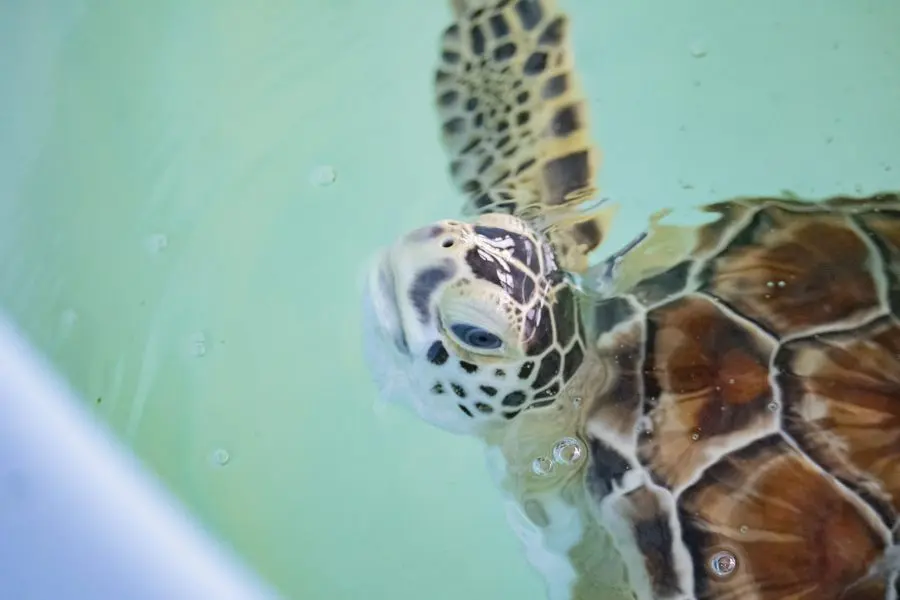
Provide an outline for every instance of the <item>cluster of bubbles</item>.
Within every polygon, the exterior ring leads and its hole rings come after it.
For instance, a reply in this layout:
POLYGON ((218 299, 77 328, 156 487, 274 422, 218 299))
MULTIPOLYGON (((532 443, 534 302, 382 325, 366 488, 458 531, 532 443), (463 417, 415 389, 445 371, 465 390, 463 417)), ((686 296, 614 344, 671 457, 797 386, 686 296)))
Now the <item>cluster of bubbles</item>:
POLYGON ((550 456, 540 456, 534 459, 532 463, 532 470, 535 475, 542 476, 547 476, 553 473, 557 465, 564 466, 568 466, 579 463, 584 457, 585 453, 585 448, 581 441, 573 437, 564 437, 555 443, 552 449, 550 456))

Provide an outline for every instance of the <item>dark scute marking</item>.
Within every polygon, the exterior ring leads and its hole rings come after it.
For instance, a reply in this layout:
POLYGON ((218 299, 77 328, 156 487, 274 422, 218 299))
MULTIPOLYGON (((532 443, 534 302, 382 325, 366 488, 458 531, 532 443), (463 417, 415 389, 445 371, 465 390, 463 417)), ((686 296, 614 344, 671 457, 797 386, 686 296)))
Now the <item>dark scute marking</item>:
POLYGON ((463 192, 469 194, 473 194, 480 193, 482 189, 480 182, 476 180, 469 180, 464 183, 462 187, 463 192))
POLYGON ((522 111, 516 115, 516 122, 518 126, 524 126, 529 122, 530 118, 530 113, 527 111, 522 111))
POLYGON ((478 411, 484 414, 490 414, 494 411, 493 407, 488 404, 481 402, 476 402, 475 407, 478 411))
POLYGON ((515 11, 517 12, 523 27, 527 30, 532 30, 542 19, 543 13, 540 1, 534 0, 519 0, 515 6, 515 11))
POLYGON ((505 419, 510 420, 516 417, 522 411, 513 411, 515 412, 505 413, 503 415, 505 419))
POLYGON ((499 378, 504 378, 506 374, 505 370, 501 369, 496 369, 495 371, 495 375, 499 378))
POLYGON ((557 334, 557 342, 562 346, 567 346, 575 333, 576 329, 577 309, 574 297, 571 290, 568 286, 564 286, 557 291, 553 309, 554 321, 557 334))
POLYGON ((658 598, 673 597, 681 591, 675 564, 674 553, 674 537, 666 513, 661 508, 656 513, 643 519, 637 519, 633 525, 633 533, 638 546, 651 574, 652 585, 658 598))
MULTIPOLYGON (((509 178, 510 174, 509 169, 499 174, 495 180, 491 182, 491 187, 496 187, 505 181, 509 178)), ((502 198, 507 198, 503 194, 503 192, 494 192, 502 198)))
POLYGON ((508 263, 502 264, 488 255, 483 257, 482 253, 489 254, 488 252, 477 247, 472 247, 466 252, 465 259, 474 276, 479 279, 492 283, 501 289, 518 303, 523 304, 527 302, 529 298, 526 294, 533 290, 533 285, 529 286, 526 280, 530 280, 529 276, 516 266, 508 263))
POLYGON ((560 386, 559 382, 555 382, 548 387, 535 395, 535 399, 539 400, 543 400, 549 398, 555 398, 560 390, 560 386))
POLYGON ((449 355, 443 344, 439 341, 435 341, 429 348, 427 352, 427 358, 430 363, 439 366, 445 364, 449 357, 449 355))
POLYGON ((456 383, 450 383, 451 387, 454 392, 458 397, 462 398, 466 398, 466 392, 464 388, 460 385, 456 383))
POLYGON ((475 137, 465 146, 461 149, 460 154, 467 154, 469 153, 479 146, 482 140, 480 137, 475 137))
POLYGON ((450 51, 443 51, 442 56, 443 61, 449 64, 457 64, 460 60, 460 54, 456 52, 450 51))
POLYGON ((459 27, 457 23, 455 23, 447 27, 444 34, 446 38, 454 38, 458 37, 459 31, 459 27))
POLYGON ((519 93, 516 98, 517 103, 522 104, 526 103, 528 100, 530 96, 528 91, 527 90, 519 93))
POLYGON ((602 332, 610 330, 619 324, 631 319, 634 315, 636 310, 634 306, 627 300, 621 297, 617 297, 602 301, 595 306, 594 311, 595 325, 598 331, 602 332))
POLYGON ((643 415, 647 415, 657 408, 662 394, 662 389, 660 379, 655 374, 656 341, 658 336, 658 326, 655 320, 649 318, 645 324, 646 329, 645 332, 644 353, 645 361, 642 378, 642 383, 644 390, 644 400, 642 408, 643 415))
POLYGON ((476 208, 484 208, 488 207, 491 203, 491 198, 487 193, 483 193, 474 199, 474 203, 476 208))
POLYGON ((487 155, 483 160, 479 166, 477 170, 478 175, 482 175, 493 165, 494 161, 494 157, 491 155, 487 155))
POLYGON ((504 120, 497 125, 497 129, 498 133, 502 133, 509 129, 509 125, 508 121, 504 120))
POLYGON ((533 241, 528 237, 502 228, 482 226, 474 226, 474 232, 489 241, 499 250, 506 248, 508 243, 512 241, 511 253, 513 257, 522 263, 532 272, 537 273, 540 267, 538 255, 539 253, 533 241))
POLYGON ((569 105, 558 110, 553 116, 551 120, 550 127, 553 134, 559 138, 565 138, 577 130, 581 125, 574 105, 569 105))
POLYGON ((548 406, 555 402, 555 397, 552 398, 541 400, 533 403, 529 408, 540 408, 548 406))
POLYGON ((417 274, 414 279, 409 291, 409 297, 416 310, 420 322, 424 323, 428 323, 430 319, 429 304, 431 296, 440 284, 448 280, 453 276, 455 269, 452 262, 448 262, 443 265, 426 269, 417 274))
POLYGON ((692 263, 686 260, 665 271, 643 281, 633 288, 632 293, 642 302, 648 305, 659 303, 681 292, 687 285, 690 274, 692 263))
POLYGON ((431 391, 435 394, 444 394, 445 392, 443 384, 441 382, 437 382, 432 386, 431 391))
POLYGON ((484 34, 479 26, 475 25, 470 30, 471 49, 474 55, 478 56, 482 56, 485 50, 486 43, 484 34))
POLYGON ((539 389, 543 387, 553 379, 559 373, 561 360, 560 354, 557 350, 553 350, 542 359, 535 379, 532 385, 532 389, 539 389))
POLYGON ((458 404, 459 409, 465 414, 469 417, 474 417, 474 416, 470 410, 462 404, 458 404))
POLYGON ((565 358, 563 374, 564 381, 570 380, 583 361, 584 355, 580 345, 576 344, 567 354, 565 358))
POLYGON ((434 82, 438 84, 449 80, 453 78, 454 76, 442 70, 439 70, 435 72, 434 82))
POLYGON ((465 127, 465 120, 461 117, 454 117, 443 124, 443 130, 446 135, 456 135, 463 131, 465 127))
POLYGON ((527 361, 521 366, 518 373, 518 377, 523 380, 527 379, 533 371, 534 365, 535 363, 532 361, 527 361))
POLYGON ((600 440, 595 438, 589 438, 588 443, 590 460, 587 476, 588 490, 598 502, 610 494, 616 485, 621 486, 624 476, 632 468, 627 460, 620 454, 600 440))
POLYGON ((552 99, 560 96, 566 92, 568 88, 567 74, 566 73, 555 75, 547 80, 544 85, 542 91, 542 99, 552 99))
POLYGON ((559 205, 565 203, 569 194, 581 190, 590 182, 590 169, 588 151, 582 150, 555 159, 546 163, 544 167, 544 177, 551 194, 547 199, 547 203, 551 205, 559 205))
POLYGON ((547 65, 547 61, 548 57, 546 53, 542 52, 533 52, 526 60, 523 66, 523 74, 530 76, 534 76, 538 75, 544 71, 547 65))
POLYGON ((480 390, 488 396, 494 397, 498 392, 497 389, 491 386, 482 385, 481 387, 480 385, 480 390))
POLYGON ((441 106, 445 107, 449 107, 456 103, 459 97, 459 93, 455 90, 448 90, 440 95, 438 101, 441 106))
POLYGON ((475 97, 471 97, 467 99, 465 105, 465 109, 470 112, 475 110, 478 106, 478 99, 475 97))
POLYGON ((497 141, 496 145, 498 149, 501 149, 508 144, 511 140, 511 136, 507 135, 501 138, 497 141))
POLYGON ((506 43, 502 44, 494 49, 494 57, 497 62, 509 60, 516 54, 516 45, 510 41, 506 43))
POLYGON ((546 27, 539 38, 538 43, 541 45, 556 47, 561 44, 565 36, 566 17, 560 16, 552 20, 546 27))
POLYGON ((469 374, 474 373, 478 370, 478 366, 474 364, 464 361, 460 361, 460 367, 469 374))
POLYGON ((549 307, 545 303, 539 310, 533 309, 527 314, 524 323, 523 331, 526 341, 526 355, 531 356, 540 355, 549 348, 553 341, 553 337, 552 320, 549 307))
POLYGON ((519 391, 513 391, 505 396, 501 402, 502 405, 508 407, 517 407, 522 405, 526 401, 526 396, 523 392, 519 391))
POLYGON ((488 20, 493 34, 496 38, 501 38, 509 34, 510 30, 509 26, 505 18, 502 14, 495 14, 488 20))
POLYGON ((480 112, 476 114, 473 122, 475 127, 478 128, 482 127, 484 122, 484 114, 480 112))
POLYGON ((530 158, 522 162, 516 170, 516 175, 520 174, 525 171, 531 167, 536 163, 536 159, 530 158))
POLYGON ((590 220, 581 222, 576 224, 573 229, 574 234, 577 242, 586 246, 589 251, 594 249, 599 245, 602 240, 602 233, 596 221, 592 219, 590 220))

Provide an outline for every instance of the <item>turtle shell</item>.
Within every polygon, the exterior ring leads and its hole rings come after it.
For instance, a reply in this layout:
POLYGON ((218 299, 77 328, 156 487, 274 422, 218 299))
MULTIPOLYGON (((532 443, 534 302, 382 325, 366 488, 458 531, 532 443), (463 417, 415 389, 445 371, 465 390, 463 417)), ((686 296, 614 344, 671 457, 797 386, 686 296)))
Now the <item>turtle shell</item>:
POLYGON ((585 433, 590 456, 586 485, 604 522, 618 534, 639 597, 748 600, 897 598, 900 594, 900 294, 900 194, 885 194, 866 198, 836 198, 816 204, 764 198, 736 199, 702 209, 716 220, 695 228, 656 228, 618 265, 627 287, 599 302, 590 316, 599 352, 609 366, 608 379, 585 409, 585 433), (659 251, 669 258, 669 265, 660 266, 659 251), (665 254, 668 239, 678 247, 665 254))

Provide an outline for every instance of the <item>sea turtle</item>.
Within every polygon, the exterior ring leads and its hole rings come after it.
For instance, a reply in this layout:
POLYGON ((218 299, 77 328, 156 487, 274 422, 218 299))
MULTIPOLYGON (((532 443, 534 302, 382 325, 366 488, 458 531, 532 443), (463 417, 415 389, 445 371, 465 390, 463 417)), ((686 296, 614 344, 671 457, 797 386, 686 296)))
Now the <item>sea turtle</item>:
MULTIPOLYGON (((574 69, 568 18, 554 0, 453 0, 454 22, 443 33, 435 96, 453 181, 465 195, 468 220, 443 220, 409 232, 377 256, 365 292, 371 370, 380 384, 404 382, 404 400, 428 423, 483 439, 530 561, 544 573, 551 599, 885 599, 900 595, 900 193, 828 198, 814 203, 791 198, 737 197, 696 209, 706 218, 692 225, 666 225, 664 211, 653 216, 643 236, 592 266, 588 259, 611 226, 612 208, 594 202, 599 153, 589 138, 586 103, 574 69)), ((395 400, 401 389, 383 391, 395 400)))

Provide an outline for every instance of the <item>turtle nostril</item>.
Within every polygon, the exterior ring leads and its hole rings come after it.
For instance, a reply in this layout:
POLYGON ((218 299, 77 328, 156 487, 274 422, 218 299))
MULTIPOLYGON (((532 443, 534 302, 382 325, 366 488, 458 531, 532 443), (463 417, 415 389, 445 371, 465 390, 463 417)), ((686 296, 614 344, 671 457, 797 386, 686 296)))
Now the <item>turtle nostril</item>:
POLYGON ((453 239, 449 238, 443 240, 442 244, 441 244, 443 248, 448 248, 452 247, 455 243, 453 239))

